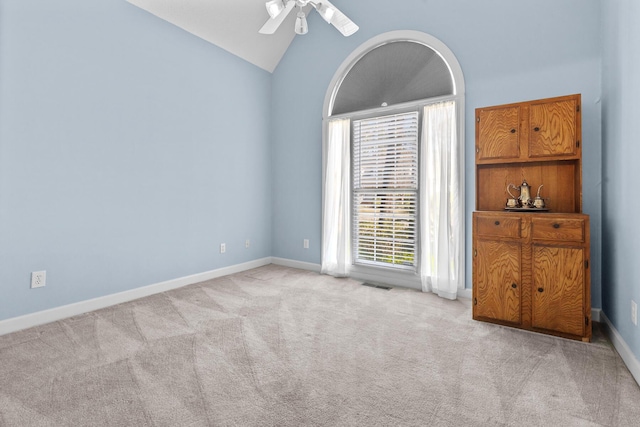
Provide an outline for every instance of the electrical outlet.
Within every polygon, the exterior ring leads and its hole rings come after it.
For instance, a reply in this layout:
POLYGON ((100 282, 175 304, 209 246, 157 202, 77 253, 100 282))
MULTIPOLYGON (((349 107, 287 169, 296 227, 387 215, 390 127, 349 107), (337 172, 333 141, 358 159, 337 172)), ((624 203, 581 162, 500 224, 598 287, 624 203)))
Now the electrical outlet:
POLYGON ((245 248, 249 248, 250 246, 250 240, 248 239, 246 239, 245 244, 245 248))
POLYGON ((309 249, 309 239, 304 239, 303 242, 303 248, 305 249, 309 249))
POLYGON ((631 300, 631 318, 632 322, 636 327, 637 325, 637 303, 633 300, 631 300))
POLYGON ((225 243, 221 243, 220 246, 220 253, 222 254, 226 252, 226 245, 225 243))
POLYGON ((44 287, 46 284, 46 271, 39 271, 35 272, 31 272, 31 288, 37 288, 44 287))

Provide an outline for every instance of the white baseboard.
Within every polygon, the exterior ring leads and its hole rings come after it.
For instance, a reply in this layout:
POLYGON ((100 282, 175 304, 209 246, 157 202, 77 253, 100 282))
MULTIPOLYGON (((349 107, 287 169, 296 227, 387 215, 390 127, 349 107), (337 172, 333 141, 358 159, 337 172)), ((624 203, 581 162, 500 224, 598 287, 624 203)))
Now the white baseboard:
POLYGON ((457 295, 459 298, 470 299, 468 300, 472 299, 472 289, 464 288, 466 289, 458 289, 457 295))
POLYGON ((610 339, 618 353, 619 353, 625 364, 638 384, 640 384, 640 362, 636 357, 615 327, 613 325, 602 311, 599 317, 600 317, 605 325, 610 339))
POLYGON ((319 273, 321 270, 321 265, 313 263, 298 261, 284 258, 272 257, 271 259, 271 263, 278 265, 305 270, 317 272, 319 273))
POLYGON ((189 285, 267 265, 272 263, 272 257, 268 257, 210 271, 174 279, 130 290, 54 308, 25 315, 0 321, 0 335, 6 334, 48 323, 104 308, 189 285))
POLYGON ((592 322, 601 322, 601 320, 602 310, 598 308, 592 308, 591 311, 592 319, 591 317, 592 322))

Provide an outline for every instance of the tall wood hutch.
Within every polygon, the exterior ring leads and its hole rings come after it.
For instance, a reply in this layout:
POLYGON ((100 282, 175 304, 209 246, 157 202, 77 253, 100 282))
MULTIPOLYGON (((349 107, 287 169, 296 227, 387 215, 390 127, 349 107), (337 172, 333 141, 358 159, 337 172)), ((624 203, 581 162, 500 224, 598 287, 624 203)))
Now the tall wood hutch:
POLYGON ((473 214, 473 319, 480 320, 589 342, 592 334, 590 291, 590 248, 589 217, 582 213, 581 95, 566 96, 476 109, 476 168, 476 210, 473 214), (519 186, 525 179, 535 194, 541 184, 541 195, 545 201, 545 208, 526 207, 507 209, 508 184, 519 186))

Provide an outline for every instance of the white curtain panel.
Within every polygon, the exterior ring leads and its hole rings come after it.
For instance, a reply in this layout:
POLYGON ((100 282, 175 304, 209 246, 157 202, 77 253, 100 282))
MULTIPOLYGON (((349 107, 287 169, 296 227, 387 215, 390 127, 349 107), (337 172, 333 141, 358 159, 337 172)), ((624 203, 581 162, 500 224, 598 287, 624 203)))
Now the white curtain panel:
POLYGON ((351 192, 350 175, 350 119, 338 119, 328 122, 327 150, 325 168, 323 225, 322 254, 322 260, 321 273, 339 277, 348 276, 351 263, 350 234, 350 196, 351 192))
POLYGON ((428 105, 424 108, 423 123, 421 163, 422 171, 420 179, 420 228, 421 254, 420 263, 422 287, 424 292, 432 292, 446 299, 456 299, 458 286, 461 279, 460 268, 460 247, 461 243, 460 228, 461 214, 460 210, 459 161, 459 146, 457 138, 456 102, 451 101, 428 105))

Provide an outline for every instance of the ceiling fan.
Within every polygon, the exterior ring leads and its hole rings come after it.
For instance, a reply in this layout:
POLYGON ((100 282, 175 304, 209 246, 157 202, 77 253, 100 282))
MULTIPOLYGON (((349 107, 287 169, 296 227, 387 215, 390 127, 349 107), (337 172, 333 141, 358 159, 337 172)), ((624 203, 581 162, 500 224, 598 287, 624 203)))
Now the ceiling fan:
POLYGON ((359 27, 332 4, 327 0, 271 0, 266 2, 266 8, 270 16, 270 18, 258 32, 262 34, 273 34, 279 27, 296 5, 299 9, 297 16, 295 26, 295 33, 302 35, 308 33, 308 27, 305 12, 301 9, 308 5, 313 6, 326 22, 331 24, 341 32, 345 36, 349 36, 358 31, 359 27))

